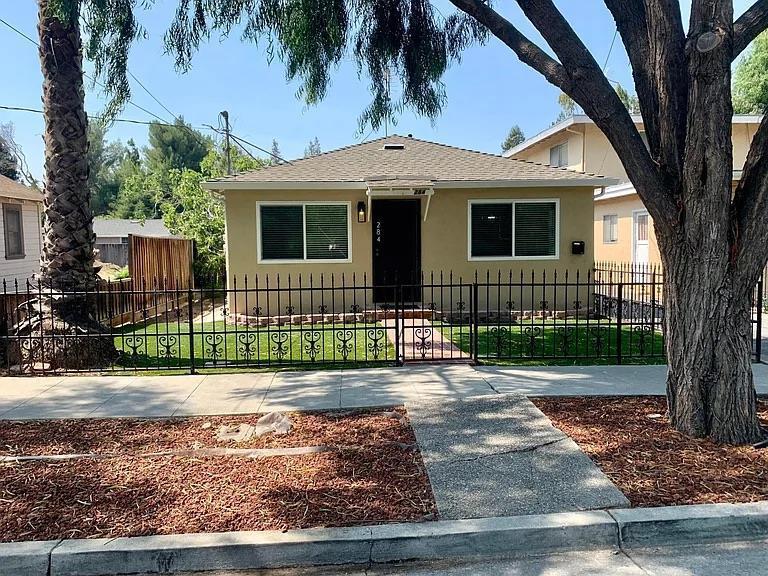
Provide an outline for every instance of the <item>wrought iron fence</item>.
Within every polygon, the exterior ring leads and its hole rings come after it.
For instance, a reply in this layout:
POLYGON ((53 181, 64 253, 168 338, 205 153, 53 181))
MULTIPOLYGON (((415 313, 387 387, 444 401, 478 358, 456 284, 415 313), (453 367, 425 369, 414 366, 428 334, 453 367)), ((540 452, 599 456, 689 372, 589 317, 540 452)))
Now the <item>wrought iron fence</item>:
MULTIPOLYGON (((374 284, 365 276, 284 276, 232 279, 226 288, 182 287, 174 282, 101 284, 91 291, 56 292, 39 285, 3 285, 2 328, 0 335, 0 365, 6 373, 93 372, 159 370, 197 371, 218 368, 313 367, 390 364, 429 361, 536 363, 655 363, 664 361, 663 283, 659 275, 630 275, 601 269, 558 273, 487 272, 466 278, 449 273, 430 273, 405 283, 374 284), (93 322, 83 322, 86 310, 93 322), (53 315, 51 309, 67 311, 53 315)), ((757 320, 755 338, 758 360, 761 325, 757 320)))

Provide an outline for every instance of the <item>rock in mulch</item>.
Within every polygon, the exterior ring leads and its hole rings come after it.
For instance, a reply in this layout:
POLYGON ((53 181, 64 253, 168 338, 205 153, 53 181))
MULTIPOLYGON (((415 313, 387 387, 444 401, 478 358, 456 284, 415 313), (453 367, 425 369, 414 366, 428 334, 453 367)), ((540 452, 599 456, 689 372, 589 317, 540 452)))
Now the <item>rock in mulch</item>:
POLYGON ((222 425, 218 428, 216 436, 219 441, 228 442, 246 442, 254 438, 263 436, 267 434, 272 433, 279 435, 285 435, 292 429, 293 423, 289 417, 278 412, 273 412, 259 418, 255 426, 245 423, 222 425))

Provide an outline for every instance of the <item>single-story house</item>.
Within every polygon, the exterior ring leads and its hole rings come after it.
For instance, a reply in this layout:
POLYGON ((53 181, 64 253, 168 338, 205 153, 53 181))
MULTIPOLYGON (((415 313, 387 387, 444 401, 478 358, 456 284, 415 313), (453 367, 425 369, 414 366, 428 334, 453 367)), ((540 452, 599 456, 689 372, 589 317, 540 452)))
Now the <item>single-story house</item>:
MULTIPOLYGON (((640 264, 660 264, 660 257, 653 228, 653 222, 631 183, 618 156, 606 137, 590 118, 584 115, 574 115, 527 140, 505 153, 509 157, 528 161, 549 163, 550 165, 586 172, 596 172, 618 180, 617 184, 601 190, 595 195, 594 226, 594 248, 596 260, 640 264)), ((733 165, 733 181, 735 186, 741 176, 741 172, 753 138, 762 120, 762 115, 734 115, 732 123, 733 165)), ((636 127, 644 138, 642 117, 634 114, 633 119, 636 127)))
POLYGON ((39 273, 42 242, 41 217, 43 206, 43 197, 40 191, 21 184, 4 176, 0 176, 0 203, 2 207, 2 219, 0 223, 3 239, 0 260, 0 279, 6 281, 8 290, 14 289, 14 282, 18 280, 21 288, 24 282, 35 274, 39 273))
MULTIPOLYGON (((258 276, 262 289, 268 277, 273 288, 279 278, 284 287, 290 275, 293 288, 301 282, 318 286, 322 274, 324 286, 334 283, 378 285, 415 282, 423 272, 428 280, 431 273, 471 282, 476 271, 482 275, 543 273, 587 271, 593 266, 592 228, 594 191, 616 182, 604 177, 520 161, 403 136, 393 135, 314 156, 204 182, 203 187, 222 194, 226 205, 226 251, 228 287, 244 287, 246 276, 252 288, 258 276)), ((392 292, 383 289, 364 295, 366 303, 392 300, 392 292)), ((426 297, 412 293, 410 300, 421 301, 426 297)), ((237 303, 240 309, 253 307, 254 303, 237 303)))
POLYGON ((108 217, 95 217, 93 223, 93 227, 96 238, 94 247, 99 251, 98 258, 101 262, 110 263, 120 266, 126 266, 128 262, 128 235, 156 237, 175 237, 167 228, 161 219, 149 219, 145 220, 106 218, 108 217))

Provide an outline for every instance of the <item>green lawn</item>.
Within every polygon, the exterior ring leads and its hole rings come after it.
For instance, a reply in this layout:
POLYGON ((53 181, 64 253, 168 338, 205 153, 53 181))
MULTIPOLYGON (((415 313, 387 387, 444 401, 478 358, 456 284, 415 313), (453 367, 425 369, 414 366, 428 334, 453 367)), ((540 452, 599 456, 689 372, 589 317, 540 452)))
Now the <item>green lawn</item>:
MULTIPOLYGON (((334 363, 393 362, 395 358, 394 347, 388 342, 385 331, 379 324, 326 324, 261 328, 227 325, 223 322, 212 323, 194 324, 194 363, 196 367, 210 367, 246 365, 284 365, 300 363, 308 366, 334 363)), ((123 327, 114 336, 115 345, 122 354, 118 364, 127 368, 187 368, 191 365, 189 324, 172 322, 123 327)))
MULTIPOLYGON (((592 321, 570 322, 553 324, 537 322, 508 325, 494 325, 480 326, 477 336, 478 356, 481 361, 497 364, 562 365, 617 364, 618 330, 616 326, 592 321)), ((621 336, 622 363, 665 364, 663 337, 658 331, 651 331, 644 327, 622 327, 621 336)), ((470 332, 467 326, 451 326, 446 324, 440 327, 442 333, 464 352, 471 352, 470 332)))

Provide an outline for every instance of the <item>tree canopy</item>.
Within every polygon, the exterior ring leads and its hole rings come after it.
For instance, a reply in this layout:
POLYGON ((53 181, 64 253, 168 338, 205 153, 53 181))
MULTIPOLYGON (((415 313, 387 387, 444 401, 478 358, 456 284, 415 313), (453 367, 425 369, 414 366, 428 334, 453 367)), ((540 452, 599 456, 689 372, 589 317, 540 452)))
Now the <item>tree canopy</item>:
POLYGON ((4 138, 0 137, 0 174, 14 180, 20 180, 20 174, 18 170, 18 163, 16 158, 13 154, 10 145, 6 142, 4 138))
POLYGON ((514 125, 510 130, 505 139, 501 145, 502 152, 505 152, 513 148, 524 141, 525 141, 525 136, 523 131, 518 125, 514 125))
POLYGON ((751 51, 740 61, 735 70, 733 90, 734 111, 739 114, 755 114, 768 112, 768 32, 763 32, 755 41, 751 51))

